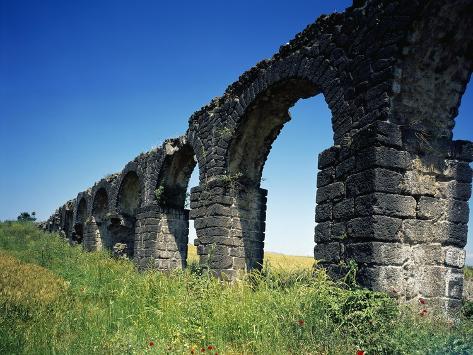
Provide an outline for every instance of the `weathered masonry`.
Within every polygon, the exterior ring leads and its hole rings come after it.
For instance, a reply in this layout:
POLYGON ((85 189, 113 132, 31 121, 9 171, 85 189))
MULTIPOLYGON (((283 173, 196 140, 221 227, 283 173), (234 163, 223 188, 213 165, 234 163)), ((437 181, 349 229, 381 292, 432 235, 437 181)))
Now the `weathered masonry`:
POLYGON ((220 96, 189 117, 189 129, 182 137, 166 141, 161 147, 139 156, 119 173, 102 180, 58 209, 49 221, 48 229, 63 231, 71 241, 83 244, 87 250, 106 248, 133 258, 139 266, 168 270, 186 267, 189 217, 195 221, 199 261, 220 277, 234 278, 241 271, 260 267, 263 259, 267 191, 260 187, 262 170, 272 144, 289 119, 288 109, 302 98, 323 95, 332 113, 333 145, 319 154, 316 199, 315 258, 335 276, 344 270, 340 263, 353 258, 360 266, 359 280, 364 286, 407 300, 421 296, 447 310, 461 303, 469 199, 471 195, 473 148, 472 142, 452 140, 452 130, 461 98, 471 74, 473 59, 473 0, 357 0, 344 12, 321 17, 279 50, 272 58, 262 61, 246 72, 220 96), (186 190, 190 176, 197 163, 201 182, 191 190, 190 211, 185 208, 186 190))

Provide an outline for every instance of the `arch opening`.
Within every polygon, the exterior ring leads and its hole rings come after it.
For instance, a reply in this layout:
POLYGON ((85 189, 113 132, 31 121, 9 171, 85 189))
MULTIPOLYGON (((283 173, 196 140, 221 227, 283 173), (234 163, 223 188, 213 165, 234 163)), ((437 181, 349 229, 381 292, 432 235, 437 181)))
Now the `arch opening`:
POLYGON ((141 200, 141 185, 140 180, 138 174, 134 171, 129 171, 124 177, 119 190, 117 202, 117 205, 119 213, 127 216, 133 218, 136 214, 136 209, 140 206, 141 200))
MULTIPOLYGON (((262 173, 271 148, 284 126, 291 118, 289 110, 299 99, 307 99, 317 95, 320 91, 312 82, 301 79, 290 79, 274 85, 258 96, 248 108, 235 132, 235 137, 230 145, 228 160, 228 172, 235 182, 231 188, 233 197, 233 205, 236 206, 237 225, 232 228, 240 231, 244 245, 244 263, 246 269, 261 269, 263 263, 266 226, 267 190, 261 188, 262 173)), ((312 209, 312 221, 315 208, 315 196, 313 196, 314 204, 312 209)), ((314 240, 312 235, 310 240, 314 240)))
POLYGON ((158 265, 158 268, 168 269, 183 268, 187 267, 189 236, 189 211, 190 205, 189 182, 197 164, 194 152, 192 146, 181 139, 168 141, 165 145, 166 155, 163 162, 157 182, 156 191, 156 199, 158 204, 161 208, 161 228, 159 232, 158 257, 161 261, 162 265, 158 265))
POLYGON ((71 239, 72 239, 73 229, 73 212, 72 210, 66 209, 65 212, 65 218, 64 231, 66 235, 66 238, 71 239))
POLYGON ((301 79, 291 79, 275 84, 254 100, 248 109, 235 133, 235 137, 229 150, 228 165, 229 174, 233 176, 241 176, 242 180, 256 187, 260 186, 262 171, 273 142, 279 134, 285 123, 291 119, 289 109, 300 99, 305 99, 315 96, 319 92, 317 88, 312 82, 301 79))
POLYGON ((192 148, 189 144, 185 144, 173 151, 170 147, 171 154, 166 156, 161 171, 156 188, 158 192, 158 203, 167 207, 184 209, 185 207, 187 196, 187 189, 190 177, 196 165, 196 161, 194 152, 192 148))
POLYGON ((322 94, 306 99, 301 99, 290 109, 291 119, 284 127, 272 146, 263 169, 261 187, 268 191, 267 201, 265 239, 264 250, 264 262, 275 268, 289 270, 303 268, 311 269, 314 264, 314 229, 317 224, 314 218, 315 210, 317 206, 315 197, 317 189, 315 178, 317 170, 317 154, 334 144, 331 123, 331 112, 322 94))
POLYGON ((97 249, 105 248, 110 249, 112 248, 111 241, 106 223, 106 217, 109 210, 109 201, 108 194, 105 188, 103 187, 96 191, 92 205, 92 216, 94 220, 96 227, 95 233, 97 234, 95 240, 96 238, 97 249))
POLYGON ((92 215, 95 217, 96 221, 99 220, 103 220, 105 216, 108 211, 108 195, 105 188, 101 188, 95 193, 95 197, 93 202, 92 211, 92 215))
POLYGON ((80 244, 83 242, 84 234, 84 229, 85 223, 87 216, 87 205, 86 201, 84 197, 83 196, 80 200, 77 208, 76 221, 74 225, 74 233, 72 233, 72 242, 75 243, 80 244))
POLYGON ((138 174, 134 171, 129 171, 123 179, 118 193, 117 204, 118 215, 111 216, 108 227, 112 252, 116 257, 134 258, 136 216, 137 210, 141 206, 142 193, 141 182, 138 174))

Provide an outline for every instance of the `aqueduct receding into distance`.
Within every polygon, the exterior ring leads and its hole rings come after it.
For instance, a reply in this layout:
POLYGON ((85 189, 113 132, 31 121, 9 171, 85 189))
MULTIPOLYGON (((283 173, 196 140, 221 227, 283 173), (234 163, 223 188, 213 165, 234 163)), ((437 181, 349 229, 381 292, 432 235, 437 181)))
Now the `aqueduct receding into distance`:
POLYGON ((262 170, 274 140, 290 117, 288 111, 299 99, 323 94, 332 114, 333 146, 320 153, 318 163, 316 206, 315 257, 333 276, 343 272, 340 262, 352 259, 359 264, 359 280, 362 285, 408 300, 421 296, 444 309, 456 308, 462 300, 463 272, 472 177, 473 143, 452 140, 452 131, 460 102, 471 74, 473 59, 473 0, 356 0, 345 12, 322 16, 279 50, 272 58, 258 63, 227 88, 223 96, 213 100, 190 117, 188 131, 181 137, 168 140, 160 147, 137 157, 118 174, 110 175, 59 208, 48 221, 47 228, 52 231, 62 230, 70 240, 82 244, 86 250, 118 247, 140 266, 168 270, 186 267, 189 218, 194 220, 197 236, 196 244, 201 265, 221 277, 235 278, 239 271, 261 267, 263 256, 265 229, 266 191, 260 187, 262 170), (185 208, 186 191, 190 176, 197 163, 199 171, 199 185, 191 189, 190 210, 185 208))

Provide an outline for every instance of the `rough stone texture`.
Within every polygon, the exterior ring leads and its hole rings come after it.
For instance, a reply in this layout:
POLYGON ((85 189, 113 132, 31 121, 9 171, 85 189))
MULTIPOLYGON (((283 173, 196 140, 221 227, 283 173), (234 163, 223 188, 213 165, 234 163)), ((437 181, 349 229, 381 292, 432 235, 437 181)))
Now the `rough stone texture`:
POLYGON ((222 278, 234 278, 243 270, 261 267, 264 245, 266 191, 260 188, 262 171, 273 142, 290 118, 289 109, 300 99, 322 94, 331 111, 334 145, 320 153, 318 161, 315 242, 314 254, 329 271, 341 270, 338 262, 353 258, 360 266, 359 280, 365 286, 390 293, 406 301, 421 296, 446 309, 459 304, 463 282, 463 248, 466 242, 468 217, 467 202, 471 195, 473 143, 452 140, 452 130, 460 101, 472 71, 473 39, 470 32, 473 25, 471 0, 359 0, 343 12, 321 17, 281 48, 272 58, 262 61, 244 73, 220 96, 190 116, 188 129, 183 137, 166 141, 161 147, 139 156, 119 173, 104 179, 58 209, 46 224, 47 229, 61 232, 73 243, 83 243, 88 250, 104 248, 111 250, 118 243, 124 244, 127 256, 133 256, 140 266, 168 270, 185 266, 188 218, 194 219, 200 264, 222 278), (199 170, 199 185, 191 190, 189 214, 184 207, 189 176, 197 163, 199 170))

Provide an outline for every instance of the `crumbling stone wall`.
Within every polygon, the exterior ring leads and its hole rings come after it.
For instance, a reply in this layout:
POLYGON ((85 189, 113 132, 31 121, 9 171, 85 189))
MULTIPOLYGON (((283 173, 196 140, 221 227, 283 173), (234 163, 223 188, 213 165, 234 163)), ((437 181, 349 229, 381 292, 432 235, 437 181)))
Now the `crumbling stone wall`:
MULTIPOLYGON (((111 181, 102 182, 108 193, 108 213, 98 219, 107 224, 107 232, 100 231, 92 206, 97 189, 87 190, 73 202, 74 226, 84 223, 77 211, 86 204, 90 227, 83 242, 90 249, 111 245, 103 242, 105 236, 126 232, 138 266, 168 270, 185 266, 189 216, 194 222, 201 265, 223 278, 235 278, 242 271, 261 267, 264 251, 266 200, 267 192, 260 187, 262 171, 272 144, 290 117, 289 109, 300 99, 322 94, 331 110, 334 144, 319 154, 316 199, 315 257, 334 277, 343 273, 345 260, 355 260, 360 267, 359 280, 363 285, 409 301, 421 296, 444 309, 454 309, 462 299, 464 248, 466 242, 469 200, 471 193, 473 146, 471 142, 452 140, 452 130, 460 101, 472 71, 473 41, 469 31, 473 26, 473 5, 471 0, 398 0, 357 0, 343 12, 321 17, 279 50, 273 57, 257 64, 227 88, 223 96, 213 100, 190 117, 188 130, 184 136, 166 141, 161 147, 139 156, 111 181), (200 183, 190 191, 190 212, 185 209, 185 193, 191 173, 197 163, 200 183), (134 173, 133 204, 127 204, 126 180, 134 173)), ((66 225, 65 206, 49 220, 50 229, 61 229, 73 240, 75 235, 66 225)))

